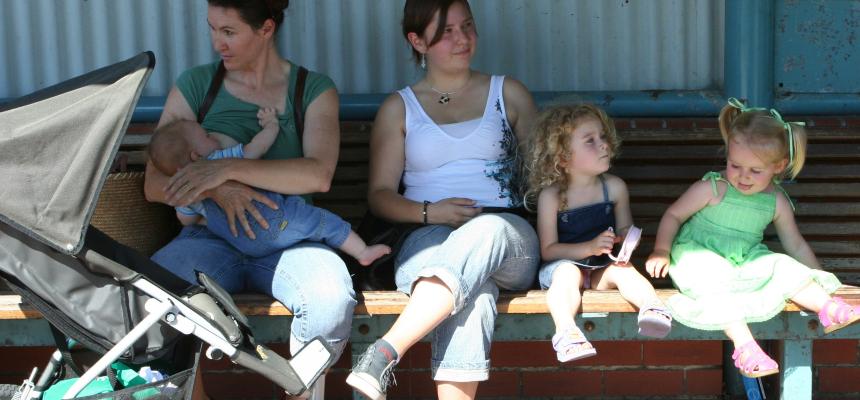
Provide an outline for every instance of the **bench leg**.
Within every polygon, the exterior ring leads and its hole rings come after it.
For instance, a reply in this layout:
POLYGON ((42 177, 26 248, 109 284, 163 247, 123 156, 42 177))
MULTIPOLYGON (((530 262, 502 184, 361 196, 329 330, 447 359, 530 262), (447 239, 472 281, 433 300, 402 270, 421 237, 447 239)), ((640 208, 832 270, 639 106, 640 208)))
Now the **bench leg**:
POLYGON ((812 340, 784 340, 783 345, 782 359, 780 364, 783 371, 781 375, 781 399, 812 399, 812 340))
MULTIPOLYGON (((352 341, 351 343, 352 361, 351 366, 356 364, 362 355, 373 343, 369 343, 352 341)), ((366 400, 366 398, 360 394, 357 390, 353 390, 353 400, 366 400)))

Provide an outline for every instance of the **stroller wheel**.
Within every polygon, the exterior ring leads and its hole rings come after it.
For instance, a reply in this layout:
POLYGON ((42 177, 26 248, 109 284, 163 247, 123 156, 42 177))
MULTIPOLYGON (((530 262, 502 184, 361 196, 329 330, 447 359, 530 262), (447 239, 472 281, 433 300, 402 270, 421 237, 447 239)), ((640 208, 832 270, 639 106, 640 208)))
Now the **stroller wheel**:
POLYGON ((17 391, 19 387, 18 385, 10 384, 0 384, 0 400, 11 400, 17 391))

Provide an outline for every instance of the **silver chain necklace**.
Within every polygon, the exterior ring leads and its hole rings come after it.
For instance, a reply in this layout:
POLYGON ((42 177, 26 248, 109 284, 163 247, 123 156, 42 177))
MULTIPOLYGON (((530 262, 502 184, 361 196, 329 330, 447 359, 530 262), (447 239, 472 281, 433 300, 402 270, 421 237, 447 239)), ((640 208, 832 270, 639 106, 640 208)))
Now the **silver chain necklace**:
POLYGON ((467 87, 470 82, 471 78, 471 72, 469 76, 466 83, 461 87, 454 91, 441 91, 432 86, 429 88, 441 96, 439 98, 437 101, 440 104, 445 105, 449 103, 451 99, 451 95, 455 95, 460 91, 467 87))

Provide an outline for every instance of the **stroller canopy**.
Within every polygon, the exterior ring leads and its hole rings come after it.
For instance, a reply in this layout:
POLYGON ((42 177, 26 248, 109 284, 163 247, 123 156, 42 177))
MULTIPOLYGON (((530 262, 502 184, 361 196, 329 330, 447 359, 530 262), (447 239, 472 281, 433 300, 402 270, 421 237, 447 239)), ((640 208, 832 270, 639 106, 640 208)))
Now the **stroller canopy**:
POLYGON ((0 106, 0 214, 0 220, 59 251, 68 254, 77 254, 82 248, 86 231, 100 191, 144 85, 156 63, 152 52, 145 52, 125 61, 102 68, 47 88, 0 106))

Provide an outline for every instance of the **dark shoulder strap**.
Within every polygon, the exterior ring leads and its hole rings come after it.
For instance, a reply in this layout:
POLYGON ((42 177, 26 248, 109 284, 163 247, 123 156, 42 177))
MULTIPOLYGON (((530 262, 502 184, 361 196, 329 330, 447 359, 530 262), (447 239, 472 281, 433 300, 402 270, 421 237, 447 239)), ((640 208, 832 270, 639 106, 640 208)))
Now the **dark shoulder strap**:
POLYGON ((604 201, 604 202, 608 202, 610 201, 608 192, 608 188, 604 177, 603 174, 598 175, 599 178, 601 183, 604 201))
POLYGON ((222 84, 226 71, 222 60, 219 64, 215 74, 213 77, 207 92, 204 98, 203 102, 198 110, 197 119, 198 124, 202 122, 211 106, 222 84))
POLYGON ((303 98, 305 82, 309 71, 305 67, 300 66, 297 72, 297 80, 293 97, 293 101, 294 105, 293 109, 294 115, 294 119, 296 126, 296 130, 300 145, 302 144, 303 136, 303 98))

